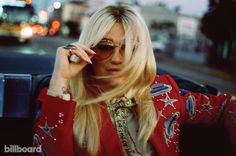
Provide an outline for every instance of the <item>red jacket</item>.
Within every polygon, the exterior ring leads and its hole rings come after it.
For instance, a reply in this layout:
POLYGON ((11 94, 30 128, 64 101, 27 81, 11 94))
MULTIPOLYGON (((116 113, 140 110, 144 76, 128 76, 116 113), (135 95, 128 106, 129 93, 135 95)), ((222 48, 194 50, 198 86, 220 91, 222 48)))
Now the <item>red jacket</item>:
MULTIPOLYGON (((233 96, 224 94, 216 96, 210 95, 204 95, 199 93, 185 92, 181 92, 173 79, 168 76, 157 76, 152 86, 152 95, 154 104, 156 109, 160 114, 160 119, 154 131, 149 140, 154 149, 152 156, 156 153, 160 156, 176 156, 180 152, 178 147, 179 141, 180 125, 184 123, 199 124, 205 124, 217 122, 223 115, 225 124, 231 136, 232 140, 236 141, 236 96, 233 96)), ((34 144, 42 145, 44 154, 51 156, 74 156, 73 135, 72 129, 73 121, 73 117, 75 109, 75 102, 71 101, 65 101, 61 99, 46 95, 48 89, 44 88, 39 95, 39 99, 42 103, 42 107, 40 117, 36 125, 36 131, 34 137, 34 144)), ((102 116, 102 125, 100 133, 100 138, 101 144, 100 149, 97 155, 100 156, 120 156, 124 155, 121 143, 111 120, 109 113, 105 107, 101 104, 102 116)), ((81 150, 77 152, 82 156, 87 155, 85 150, 81 150)))

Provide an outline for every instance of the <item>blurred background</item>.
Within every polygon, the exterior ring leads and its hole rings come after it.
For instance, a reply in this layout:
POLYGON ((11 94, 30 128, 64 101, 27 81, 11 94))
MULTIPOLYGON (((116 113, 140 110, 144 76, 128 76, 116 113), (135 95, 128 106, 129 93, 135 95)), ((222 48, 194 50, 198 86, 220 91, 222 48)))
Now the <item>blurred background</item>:
POLYGON ((232 93, 236 93, 236 9, 236 0, 169 0, 78 0, 74 1, 66 0, 0 0, 0 72, 5 73, 29 73, 33 74, 46 73, 50 73, 53 67, 53 63, 47 64, 47 62, 39 61, 35 58, 44 57, 54 58, 57 47, 63 45, 76 41, 91 14, 105 5, 126 3, 135 7, 144 17, 149 28, 157 63, 158 68, 198 83, 211 85, 223 92, 232 93), (17 62, 21 56, 31 59, 30 65, 25 62, 17 62), (40 70, 34 70, 40 65, 40 70))

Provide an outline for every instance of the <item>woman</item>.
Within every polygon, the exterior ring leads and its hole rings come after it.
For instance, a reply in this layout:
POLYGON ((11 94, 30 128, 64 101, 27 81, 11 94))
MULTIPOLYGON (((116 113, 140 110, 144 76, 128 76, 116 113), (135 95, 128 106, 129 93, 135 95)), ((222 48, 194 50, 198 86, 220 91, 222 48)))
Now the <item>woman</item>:
POLYGON ((235 96, 225 95, 214 96, 210 95, 206 96, 199 93, 193 93, 185 91, 180 92, 174 80, 169 76, 156 76, 156 65, 153 53, 148 29, 143 19, 138 12, 128 6, 107 6, 94 14, 90 19, 77 42, 67 46, 58 48, 56 58, 54 69, 49 87, 42 90, 39 96, 42 106, 40 117, 38 121, 34 140, 35 144, 42 145, 43 149, 43 154, 48 155, 64 156, 81 155, 107 155, 111 156, 134 155, 146 155, 173 156, 179 153, 178 146, 179 128, 181 124, 187 122, 195 124, 208 123, 216 122, 222 114, 225 122, 234 141, 236 137, 233 133, 236 129, 235 116, 231 115, 236 111, 236 101, 235 96))

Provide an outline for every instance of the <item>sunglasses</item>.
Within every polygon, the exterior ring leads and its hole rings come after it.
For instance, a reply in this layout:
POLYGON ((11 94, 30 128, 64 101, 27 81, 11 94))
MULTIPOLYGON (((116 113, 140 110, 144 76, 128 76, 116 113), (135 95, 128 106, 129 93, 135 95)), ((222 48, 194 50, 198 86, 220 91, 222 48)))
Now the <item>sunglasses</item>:
POLYGON ((125 49, 125 45, 123 44, 116 44, 109 40, 103 40, 99 42, 93 49, 95 52, 96 50, 97 55, 96 53, 96 58, 103 59, 105 59, 111 57, 114 53, 116 48, 119 48, 119 51, 123 53, 122 54, 124 53, 125 49))

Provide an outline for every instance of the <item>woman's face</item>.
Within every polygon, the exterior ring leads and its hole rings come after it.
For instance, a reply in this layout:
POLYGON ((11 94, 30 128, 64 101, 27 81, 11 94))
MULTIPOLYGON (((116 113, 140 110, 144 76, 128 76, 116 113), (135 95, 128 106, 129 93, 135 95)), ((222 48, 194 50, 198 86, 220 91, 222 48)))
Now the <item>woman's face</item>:
MULTIPOLYGON (((97 76, 110 76, 114 75, 121 70, 123 65, 124 59, 124 49, 125 51, 124 38, 125 32, 123 26, 119 23, 115 23, 112 27, 111 29, 97 45, 93 49, 96 53, 92 66, 93 66, 93 71, 96 77, 97 76)), ((104 90, 109 90, 119 85, 123 82, 125 75, 120 75, 122 76, 112 78, 104 79, 99 79, 95 82, 104 90)))

